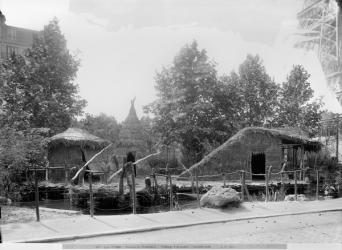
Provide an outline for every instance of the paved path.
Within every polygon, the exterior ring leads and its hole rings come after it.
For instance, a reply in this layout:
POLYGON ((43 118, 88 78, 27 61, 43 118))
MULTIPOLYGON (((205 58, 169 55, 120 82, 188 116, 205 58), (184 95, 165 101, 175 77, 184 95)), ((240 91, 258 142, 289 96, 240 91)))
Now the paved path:
POLYGON ((342 211, 342 198, 333 200, 302 202, 271 202, 267 203, 263 202, 251 203, 246 202, 239 208, 235 208, 220 210, 204 208, 198 209, 152 214, 127 215, 97 216, 93 218, 89 216, 84 215, 67 218, 48 220, 39 222, 21 223, 23 224, 14 223, 1 226, 4 242, 57 242, 106 235, 140 232, 170 228, 177 228, 202 224, 215 223, 224 221, 245 220, 255 217, 266 217, 283 215, 297 213, 305 213, 329 210, 342 211))
POLYGON ((159 244, 227 244, 232 243, 253 244, 310 243, 342 243, 342 212, 327 212, 323 213, 305 214, 249 220, 220 223, 182 228, 167 229, 156 232, 149 232, 103 236, 91 238, 78 239, 70 241, 62 242, 65 243, 80 244, 84 243, 89 244, 116 244, 120 245, 125 244, 159 244))

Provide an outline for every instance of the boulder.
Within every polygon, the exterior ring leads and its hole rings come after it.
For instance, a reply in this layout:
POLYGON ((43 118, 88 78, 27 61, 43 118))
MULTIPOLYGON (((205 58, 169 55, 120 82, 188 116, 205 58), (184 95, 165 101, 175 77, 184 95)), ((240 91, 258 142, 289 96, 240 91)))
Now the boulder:
POLYGON ((240 198, 239 193, 235 190, 231 188, 216 187, 212 187, 205 195, 203 195, 200 201, 200 205, 205 207, 222 208, 232 205, 235 206, 241 202, 240 198))
MULTIPOLYGON (((285 196, 284 202, 285 201, 296 201, 294 193, 293 195, 289 195, 285 196)), ((297 201, 304 201, 308 200, 305 196, 304 194, 298 194, 297 197, 297 201)))
POLYGON ((9 205, 13 202, 8 198, 0 196, 0 205, 9 205))

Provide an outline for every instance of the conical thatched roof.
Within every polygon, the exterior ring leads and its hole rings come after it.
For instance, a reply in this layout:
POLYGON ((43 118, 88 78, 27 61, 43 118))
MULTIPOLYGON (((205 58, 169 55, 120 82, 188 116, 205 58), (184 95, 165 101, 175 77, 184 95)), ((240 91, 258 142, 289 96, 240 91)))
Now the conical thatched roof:
POLYGON ((57 134, 52 137, 48 140, 48 144, 49 148, 55 147, 61 144, 68 146, 72 146, 77 145, 83 147, 87 146, 95 149, 102 148, 108 145, 110 143, 109 142, 96 136, 91 134, 88 132, 82 129, 78 128, 68 128, 67 130, 59 134, 57 134))
POLYGON ((134 150, 137 150, 138 148, 142 148, 144 144, 144 135, 143 128, 137 116, 136 111, 134 105, 134 100, 131 100, 131 105, 128 116, 122 124, 122 127, 119 134, 119 139, 120 147, 123 148, 134 150))
POLYGON ((303 144, 306 149, 315 150, 319 149, 321 145, 320 143, 316 141, 309 138, 307 133, 297 128, 281 128, 271 129, 260 127, 248 127, 241 130, 234 135, 223 144, 211 152, 207 155, 199 162, 193 165, 189 170, 191 171, 199 167, 204 167, 208 162, 215 161, 219 162, 223 154, 244 154, 246 153, 240 150, 240 144, 249 145, 251 136, 256 134, 270 137, 275 137, 281 139, 283 143, 294 144, 303 144))

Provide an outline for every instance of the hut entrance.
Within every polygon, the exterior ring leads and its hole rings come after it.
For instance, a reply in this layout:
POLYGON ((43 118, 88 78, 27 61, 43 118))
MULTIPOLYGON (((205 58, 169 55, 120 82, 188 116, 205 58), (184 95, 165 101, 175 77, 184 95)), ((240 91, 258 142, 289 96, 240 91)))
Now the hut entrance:
POLYGON ((254 175, 257 174, 265 174, 265 154, 263 153, 260 153, 256 154, 252 154, 251 163, 252 176, 252 180, 264 180, 266 176, 262 175, 254 175))

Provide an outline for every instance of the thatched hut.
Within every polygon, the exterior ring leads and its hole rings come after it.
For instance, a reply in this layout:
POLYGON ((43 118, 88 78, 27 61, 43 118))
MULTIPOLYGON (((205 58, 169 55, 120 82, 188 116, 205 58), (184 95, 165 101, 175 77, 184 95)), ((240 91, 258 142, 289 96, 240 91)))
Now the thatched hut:
POLYGON ((147 148, 146 143, 144 139, 144 130, 136 113, 134 105, 134 100, 132 100, 130 109, 128 115, 122 124, 119 135, 119 142, 117 145, 116 151, 118 155, 126 155, 128 151, 134 152, 136 158, 140 158, 144 155, 147 148))
MULTIPOLYGON (((272 172, 277 172, 281 170, 284 162, 287 162, 286 170, 292 170, 295 168, 303 167, 303 160, 307 152, 319 150, 320 146, 319 142, 311 140, 306 133, 298 129, 290 128, 286 128, 270 129, 258 127, 248 127, 241 130, 224 143, 206 156, 199 162, 192 166, 190 170, 198 169, 201 175, 205 175, 216 174, 224 172, 233 172, 239 170, 244 170, 254 174, 247 174, 246 179, 264 179, 264 176, 252 175, 255 174, 265 174, 266 166, 272 166, 272 172)), ((229 178, 238 178, 238 175, 226 176, 229 178)))
MULTIPOLYGON (((107 146, 109 142, 91 134, 84 130, 77 128, 70 128, 65 131, 50 138, 48 142, 48 160, 50 169, 48 177, 50 181, 57 182, 68 180, 73 177, 71 174, 76 173, 77 169, 84 165, 88 160, 103 148, 107 146)), ((89 169, 96 171, 102 171, 104 164, 100 157, 98 158, 88 165, 89 169)))

